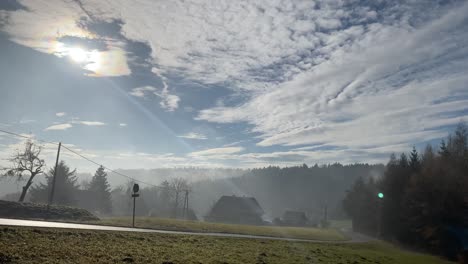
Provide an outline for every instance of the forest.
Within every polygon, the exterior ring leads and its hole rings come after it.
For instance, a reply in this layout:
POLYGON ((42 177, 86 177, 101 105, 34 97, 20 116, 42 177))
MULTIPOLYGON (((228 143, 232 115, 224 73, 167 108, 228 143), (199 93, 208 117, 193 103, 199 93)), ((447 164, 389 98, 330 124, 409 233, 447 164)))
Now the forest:
POLYGON ((459 124, 454 132, 441 142, 435 150, 431 145, 427 145, 421 155, 414 147, 409 154, 391 155, 382 178, 358 178, 346 195, 343 204, 344 209, 353 220, 354 229, 361 232, 378 236, 384 239, 405 244, 412 247, 431 251, 438 254, 445 253, 460 246, 447 243, 450 234, 458 234, 468 227, 468 131, 465 124, 459 124))

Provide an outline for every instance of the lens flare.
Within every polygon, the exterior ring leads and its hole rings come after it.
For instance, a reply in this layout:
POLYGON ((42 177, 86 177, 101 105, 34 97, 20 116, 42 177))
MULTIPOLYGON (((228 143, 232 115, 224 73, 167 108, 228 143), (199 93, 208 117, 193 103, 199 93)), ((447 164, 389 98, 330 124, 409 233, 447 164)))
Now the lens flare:
POLYGON ((88 55, 86 51, 80 48, 70 48, 68 52, 69 57, 74 61, 78 63, 82 63, 88 60, 88 55))

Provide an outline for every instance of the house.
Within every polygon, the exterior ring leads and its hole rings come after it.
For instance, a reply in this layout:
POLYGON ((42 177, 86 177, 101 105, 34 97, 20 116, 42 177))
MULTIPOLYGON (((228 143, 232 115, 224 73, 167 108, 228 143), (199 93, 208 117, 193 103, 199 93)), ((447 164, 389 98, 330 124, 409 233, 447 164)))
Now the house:
POLYGON ((305 226, 308 222, 307 216, 306 216, 305 212, 299 211, 285 211, 284 215, 283 213, 282 222, 283 224, 289 226, 305 226))
POLYGON ((228 223, 239 224, 244 224, 259 225, 263 224, 262 216, 264 212, 255 198, 251 197, 225 196, 222 196, 214 205, 209 213, 205 218, 207 221, 228 223))

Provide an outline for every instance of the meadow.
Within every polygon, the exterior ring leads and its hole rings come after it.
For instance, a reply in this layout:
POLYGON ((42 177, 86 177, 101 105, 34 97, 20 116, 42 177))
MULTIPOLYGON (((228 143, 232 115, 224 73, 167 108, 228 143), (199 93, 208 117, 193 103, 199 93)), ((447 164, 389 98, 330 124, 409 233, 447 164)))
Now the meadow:
POLYGON ((272 263, 323 263, 346 264, 366 263, 383 264, 397 263, 404 264, 420 264, 451 263, 437 257, 409 252, 383 242, 353 243, 320 243, 284 241, 261 239, 228 238, 199 236, 140 233, 74 230, 41 228, 4 227, 0 229, 0 263, 157 263, 164 264, 187 263, 259 263, 263 264, 272 263))

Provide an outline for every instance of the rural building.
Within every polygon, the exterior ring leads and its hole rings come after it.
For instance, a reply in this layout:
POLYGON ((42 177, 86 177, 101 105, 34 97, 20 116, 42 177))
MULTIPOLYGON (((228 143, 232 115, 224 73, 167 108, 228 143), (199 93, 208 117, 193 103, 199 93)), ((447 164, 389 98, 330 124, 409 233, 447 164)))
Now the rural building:
POLYGON ((284 225, 293 226, 304 226, 307 224, 308 220, 306 215, 305 212, 299 211, 285 211, 285 212, 283 215, 282 221, 284 225))
POLYGON ((255 198, 251 197, 225 196, 222 196, 216 203, 212 208, 206 218, 207 221, 230 223, 241 224, 246 224, 259 225, 263 224, 262 216, 264 212, 255 198))

